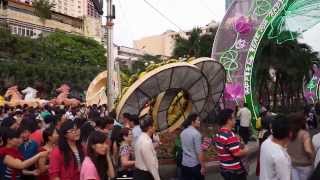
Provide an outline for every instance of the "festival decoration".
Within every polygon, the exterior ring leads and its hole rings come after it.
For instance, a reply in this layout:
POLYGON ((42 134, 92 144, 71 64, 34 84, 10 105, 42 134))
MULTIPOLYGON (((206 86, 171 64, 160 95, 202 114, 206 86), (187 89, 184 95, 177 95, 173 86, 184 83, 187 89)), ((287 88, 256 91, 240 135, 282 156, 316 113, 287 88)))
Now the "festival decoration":
POLYGON ((199 58, 188 63, 182 62, 176 62, 176 60, 168 61, 171 63, 165 64, 154 64, 152 68, 148 68, 141 76, 137 76, 138 78, 126 91, 120 100, 117 109, 117 115, 118 117, 125 112, 137 113, 141 115, 150 114, 155 121, 154 125, 159 132, 173 132, 176 128, 181 126, 182 123, 191 112, 195 112, 199 113, 201 117, 205 118, 208 114, 208 112, 212 111, 222 94, 224 86, 226 75, 222 65, 209 58, 199 58))
POLYGON ((63 104, 69 106, 76 106, 80 104, 80 101, 76 99, 72 98, 71 99, 69 98, 68 97, 70 93, 70 87, 66 84, 61 85, 56 91, 61 93, 55 98, 50 101, 50 103, 57 105, 59 105, 63 104))
POLYGON ((23 94, 25 94, 24 100, 34 100, 36 98, 37 94, 38 91, 36 89, 29 87, 28 87, 21 91, 23 94))
POLYGON ((287 41, 294 40, 304 32, 310 29, 316 25, 320 22, 320 14, 319 16, 320 8, 320 0, 299 0, 291 1, 287 0, 285 4, 284 3, 284 8, 279 15, 275 18, 271 24, 271 29, 268 34, 268 39, 276 39, 277 43, 280 44, 287 41))
MULTIPOLYGON (((22 94, 19 92, 18 87, 19 86, 13 86, 9 88, 8 88, 4 96, 6 99, 10 99, 4 104, 8 104, 10 106, 15 106, 20 105, 22 106, 26 104, 26 105, 34 107, 42 106, 48 102, 45 100, 40 99, 36 98, 29 98, 24 100, 22 94)), ((27 89, 30 90, 32 89, 27 89)), ((34 93, 34 90, 33 91, 34 93)))
POLYGON ((227 80, 228 90, 226 90, 225 96, 230 97, 229 101, 233 101, 237 102, 242 99, 248 103, 253 115, 253 124, 258 117, 259 110, 257 101, 252 91, 252 71, 255 57, 260 41, 274 18, 282 11, 287 0, 247 0, 245 1, 235 0, 225 16, 217 32, 212 51, 212 57, 220 62, 225 67, 227 74, 227 80), (243 87, 240 89, 235 87, 241 86, 243 87), (243 94, 242 98, 238 96, 243 94))
POLYGON ((5 100, 3 96, 0 96, 0 106, 4 106, 5 102, 5 100))
MULTIPOLYGON (((212 57, 222 63, 227 72, 228 86, 235 87, 241 84, 244 93, 243 98, 245 102, 249 105, 253 115, 253 124, 258 117, 259 111, 259 106, 253 90, 253 85, 255 80, 252 75, 255 58, 261 40, 265 34, 271 39, 276 39, 279 44, 289 40, 295 39, 302 33, 314 26, 320 22, 320 0, 248 0, 244 1, 238 0, 234 0, 233 3, 226 14, 217 32, 212 51, 212 57)), ((318 85, 312 86, 312 90, 305 90, 305 97, 310 98, 318 95, 318 85)), ((225 95, 234 101, 238 101, 232 94, 232 88, 227 87, 225 95)))
POLYGON ((90 84, 86 93, 86 104, 89 105, 97 104, 98 105, 107 104, 107 97, 106 93, 107 83, 107 71, 103 71, 94 78, 94 79, 90 84))
POLYGON ((242 34, 246 34, 250 33, 252 29, 252 25, 249 20, 249 19, 243 16, 241 16, 241 17, 237 19, 234 23, 234 28, 236 32, 242 34))

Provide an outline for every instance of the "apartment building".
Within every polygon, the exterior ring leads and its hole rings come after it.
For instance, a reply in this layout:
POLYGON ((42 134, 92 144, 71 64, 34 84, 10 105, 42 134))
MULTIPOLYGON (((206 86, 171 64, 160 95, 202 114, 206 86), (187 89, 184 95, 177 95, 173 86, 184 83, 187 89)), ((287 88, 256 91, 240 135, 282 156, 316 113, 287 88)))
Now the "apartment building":
MULTIPOLYGON (((144 51, 148 54, 155 55, 161 55, 169 57, 172 56, 173 51, 175 44, 175 38, 178 34, 179 35, 186 38, 190 35, 191 31, 182 32, 178 32, 170 30, 168 30, 162 34, 153 36, 145 37, 134 41, 134 47, 135 49, 139 49, 144 51)), ((209 33, 210 29, 212 28, 216 28, 220 25, 217 22, 213 21, 202 27, 200 27, 201 31, 202 34, 209 33)))
MULTIPOLYGON (((32 6, 32 1, 24 1, 8 0, 7 4, 2 4, 0 10, 0 22, 6 24, 10 27, 12 34, 17 34, 23 36, 28 36, 33 38, 37 38, 40 34, 44 34, 52 32, 58 29, 59 30, 92 38, 100 42, 102 34, 101 31, 101 18, 96 12, 92 11, 92 4, 90 0, 84 0, 88 3, 84 6, 85 12, 82 10, 84 15, 77 17, 56 11, 52 11, 52 18, 41 22, 40 18, 34 15, 34 9, 32 6)), ((60 1, 54 0, 58 2, 60 1)))

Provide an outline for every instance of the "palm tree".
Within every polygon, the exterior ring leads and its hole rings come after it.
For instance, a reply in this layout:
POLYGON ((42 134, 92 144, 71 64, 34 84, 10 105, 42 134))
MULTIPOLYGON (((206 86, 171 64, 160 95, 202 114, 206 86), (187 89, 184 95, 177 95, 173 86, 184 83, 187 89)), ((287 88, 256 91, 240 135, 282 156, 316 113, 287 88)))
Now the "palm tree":
POLYGON ((36 16, 40 17, 41 21, 43 21, 43 22, 47 19, 51 19, 51 10, 55 5, 56 4, 52 3, 48 0, 36 0, 34 1, 33 1, 34 13, 36 16))
POLYGON ((211 28, 208 33, 202 34, 202 30, 199 28, 194 28, 191 32, 186 34, 187 36, 188 37, 183 37, 179 35, 176 36, 175 41, 175 46, 173 52, 173 57, 177 58, 182 57, 182 58, 199 57, 208 57, 210 56, 213 43, 217 28, 211 28))

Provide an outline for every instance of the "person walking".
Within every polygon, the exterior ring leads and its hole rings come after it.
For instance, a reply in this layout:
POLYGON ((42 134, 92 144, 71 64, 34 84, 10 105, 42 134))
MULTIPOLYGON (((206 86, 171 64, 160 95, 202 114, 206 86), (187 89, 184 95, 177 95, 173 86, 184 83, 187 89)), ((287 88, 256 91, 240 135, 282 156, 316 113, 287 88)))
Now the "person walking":
POLYGON ((251 117, 251 113, 249 109, 247 104, 245 102, 243 106, 239 111, 238 110, 237 116, 240 120, 240 125, 239 134, 240 136, 243 140, 245 144, 247 144, 249 140, 250 136, 250 129, 251 117))
POLYGON ((199 131, 198 130, 200 127, 200 118, 198 114, 190 114, 187 118, 185 122, 185 127, 188 127, 187 128, 183 130, 180 136, 181 140, 182 152, 182 176, 184 180, 204 180, 205 168, 205 164, 202 151, 201 150, 201 135, 199 131))
POLYGON ((306 119, 303 113, 293 113, 289 115, 289 119, 290 121, 291 119, 293 128, 291 129, 293 130, 292 139, 288 146, 288 152, 291 158, 292 162, 292 180, 307 180, 311 173, 313 168, 313 163, 315 156, 314 150, 313 146, 311 142, 311 138, 309 133, 306 129, 306 119))
POLYGON ((135 166, 136 170, 134 172, 134 179, 141 180, 160 180, 160 177, 158 167, 159 169, 158 161, 155 149, 151 138, 155 132, 155 130, 153 126, 153 121, 150 116, 146 116, 142 118, 141 125, 142 133, 139 137, 136 143, 137 145, 134 150, 135 152, 135 166))
POLYGON ((140 127, 140 124, 138 115, 130 115, 130 120, 129 118, 130 126, 132 129, 133 138, 132 145, 134 148, 135 144, 135 143, 139 137, 141 135, 142 131, 140 127))
POLYGON ((235 126, 236 122, 233 114, 233 110, 229 109, 223 109, 218 116, 218 122, 220 127, 217 134, 214 138, 213 142, 217 150, 220 168, 220 172, 225 180, 246 180, 247 173, 245 168, 242 163, 240 158, 245 157, 248 153, 248 147, 241 148, 240 138, 236 136, 232 130, 235 126))
POLYGON ((272 134, 268 139, 264 141, 261 147, 260 162, 261 166, 260 167, 260 180, 291 180, 291 159, 286 149, 289 143, 292 136, 292 133, 289 120, 286 116, 282 115, 278 115, 274 117, 271 124, 272 134))

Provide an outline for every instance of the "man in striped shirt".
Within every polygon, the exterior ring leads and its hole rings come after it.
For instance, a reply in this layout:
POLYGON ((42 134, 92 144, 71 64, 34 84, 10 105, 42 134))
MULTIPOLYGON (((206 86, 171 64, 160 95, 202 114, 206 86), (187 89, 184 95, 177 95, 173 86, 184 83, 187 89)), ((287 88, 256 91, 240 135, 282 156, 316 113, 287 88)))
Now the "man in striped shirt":
POLYGON ((246 171, 243 166, 239 158, 247 155, 248 150, 246 147, 241 149, 240 139, 231 131, 235 126, 236 121, 234 115, 233 110, 229 109, 225 109, 220 112, 219 117, 219 125, 221 126, 215 138, 214 139, 214 143, 216 147, 220 164, 220 168, 221 174, 225 180, 246 180, 246 171))

